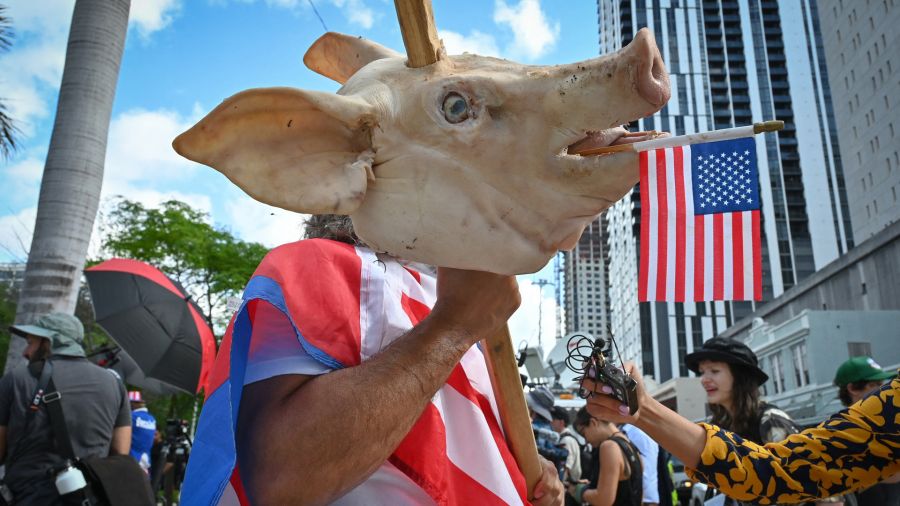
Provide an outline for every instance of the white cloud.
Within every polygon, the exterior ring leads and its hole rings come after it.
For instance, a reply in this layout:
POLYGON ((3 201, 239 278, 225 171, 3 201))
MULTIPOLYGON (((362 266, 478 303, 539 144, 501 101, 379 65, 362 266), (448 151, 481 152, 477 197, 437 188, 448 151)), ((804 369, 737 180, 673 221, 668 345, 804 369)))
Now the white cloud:
MULTIPOLYGON (((376 20, 380 18, 382 14, 369 7, 365 0, 328 0, 328 2, 340 10, 350 24, 359 26, 367 30, 372 28, 376 20)), ((265 0, 265 4, 270 7, 281 8, 293 11, 297 11, 301 10, 308 11, 312 14, 312 8, 308 0, 265 0)), ((229 1, 243 4, 252 3, 256 0, 209 0, 212 4, 227 5, 229 1)), ((322 14, 321 2, 319 5, 319 13, 322 14)), ((329 22, 328 17, 324 15, 326 24, 329 22)))
POLYGON ((492 56, 499 57, 501 54, 494 37, 476 30, 472 30, 467 36, 459 33, 447 30, 438 30, 439 38, 441 39, 448 54, 452 55, 461 54, 465 52, 486 56, 492 56))
POLYGON ((6 201, 12 201, 13 195, 16 201, 21 202, 27 200, 36 201, 37 197, 44 165, 44 161, 35 157, 30 157, 19 161, 3 170, 6 182, 9 186, 5 190, 10 193, 6 196, 6 201))
POLYGON ((503 52, 514 59, 534 60, 542 56, 552 49, 559 37, 560 31, 560 22, 550 23, 541 9, 539 0, 522 0, 516 5, 510 6, 503 0, 495 0, 494 22, 500 25, 507 25, 513 33, 513 40, 503 52))
POLYGON ((133 109, 122 113, 111 121, 106 156, 105 184, 109 183, 142 181, 146 184, 181 179, 194 172, 199 165, 179 156, 171 146, 173 139, 193 125, 194 121, 169 110, 154 110, 133 109))
POLYGON ((246 195, 242 195, 228 202, 226 211, 227 215, 227 221, 224 225, 236 236, 246 241, 259 242, 266 246, 271 247, 298 240, 303 236, 303 222, 307 216, 267 205, 256 201, 246 195))
POLYGON ((43 162, 35 158, 27 158, 16 163, 10 166, 6 169, 7 174, 17 181, 27 184, 33 184, 40 181, 43 169, 43 162))
POLYGON ((161 30, 168 26, 181 8, 180 0, 132 0, 129 18, 129 24, 134 26, 143 37, 147 37, 154 32, 161 30))
MULTIPOLYGON (((74 6, 74 0, 37 1, 33 0, 7 0, 8 15, 12 20, 15 36, 10 52, 0 57, 0 85, 3 91, 3 98, 11 116, 27 139, 35 134, 35 124, 49 117, 51 104, 60 87, 65 58, 67 39, 74 6)), ((180 0, 134 0, 131 4, 129 24, 145 38, 168 25, 180 8, 180 0)))
POLYGON ((340 9, 347 17, 351 24, 359 25, 365 29, 371 29, 377 16, 375 12, 370 8, 366 4, 363 0, 331 0, 331 3, 340 9))
POLYGON ((27 254, 30 244, 36 218, 37 207, 30 207, 11 214, 0 216, 0 259, 7 261, 24 262, 27 258, 27 254))

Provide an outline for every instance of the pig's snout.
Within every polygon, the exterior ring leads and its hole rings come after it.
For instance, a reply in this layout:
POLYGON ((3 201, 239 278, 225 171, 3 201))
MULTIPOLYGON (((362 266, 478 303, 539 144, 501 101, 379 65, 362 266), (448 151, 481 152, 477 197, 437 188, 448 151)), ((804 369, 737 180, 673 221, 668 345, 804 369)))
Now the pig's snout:
POLYGON ((662 107, 669 99, 671 94, 668 73, 652 34, 648 29, 644 28, 639 31, 626 49, 636 61, 636 71, 633 77, 635 87, 641 97, 655 107, 662 107))

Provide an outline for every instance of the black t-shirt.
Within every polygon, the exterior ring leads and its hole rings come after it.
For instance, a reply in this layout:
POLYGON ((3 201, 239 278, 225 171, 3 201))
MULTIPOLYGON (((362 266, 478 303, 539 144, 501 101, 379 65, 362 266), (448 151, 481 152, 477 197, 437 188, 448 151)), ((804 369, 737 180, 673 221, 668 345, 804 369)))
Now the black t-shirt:
MULTIPOLYGON (((84 358, 55 356, 52 360, 54 385, 61 394, 62 407, 74 452, 78 458, 108 455, 114 428, 131 426, 130 408, 124 385, 113 373, 95 365, 84 358)), ((47 470, 65 461, 57 452, 45 405, 36 413, 26 434, 24 430, 30 403, 38 382, 26 366, 21 366, 0 378, 0 425, 7 428, 6 474, 5 481, 11 485, 36 477, 44 477, 47 470)))

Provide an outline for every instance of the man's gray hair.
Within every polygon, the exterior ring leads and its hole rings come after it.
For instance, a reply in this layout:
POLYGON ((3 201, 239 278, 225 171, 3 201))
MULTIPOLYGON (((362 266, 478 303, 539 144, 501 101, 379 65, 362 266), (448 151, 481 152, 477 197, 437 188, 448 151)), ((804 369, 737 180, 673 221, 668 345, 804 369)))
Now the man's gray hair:
POLYGON ((352 222, 349 216, 332 214, 321 214, 319 215, 311 215, 305 222, 305 229, 304 238, 308 239, 319 238, 334 240, 354 245, 364 245, 357 236, 354 231, 352 222))

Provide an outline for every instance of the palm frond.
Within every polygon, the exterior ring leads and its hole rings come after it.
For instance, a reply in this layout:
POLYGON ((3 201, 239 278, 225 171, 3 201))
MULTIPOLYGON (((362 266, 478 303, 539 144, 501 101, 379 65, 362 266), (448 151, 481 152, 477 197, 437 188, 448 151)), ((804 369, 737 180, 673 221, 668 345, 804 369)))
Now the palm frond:
MULTIPOLYGON (((12 118, 8 115, 6 106, 0 98, 0 159, 7 159, 17 147, 16 137, 19 131, 14 124, 12 118)), ((6 15, 7 7, 4 5, 0 5, 0 51, 8 50, 11 47, 13 34, 11 18, 6 15)))
POLYGON ((20 131, 14 124, 11 117, 6 113, 7 109, 4 103, 0 100, 0 159, 8 159, 11 154, 17 147, 16 137, 20 131))
POLYGON ((3 5, 0 5, 0 50, 7 50, 11 47, 13 35, 12 24, 12 19, 5 14, 7 7, 3 5))

